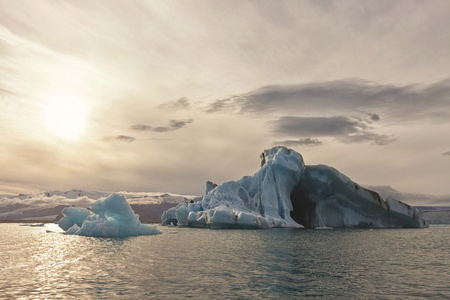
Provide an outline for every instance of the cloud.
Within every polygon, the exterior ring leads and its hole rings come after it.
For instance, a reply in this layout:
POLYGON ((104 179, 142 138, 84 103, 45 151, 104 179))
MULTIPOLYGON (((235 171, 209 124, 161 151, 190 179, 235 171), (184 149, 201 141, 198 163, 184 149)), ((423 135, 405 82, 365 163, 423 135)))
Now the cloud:
POLYGON ((366 123, 348 118, 343 116, 329 117, 301 117, 285 116, 277 119, 277 120, 270 122, 273 124, 275 133, 283 135, 301 137, 309 137, 313 136, 332 137, 336 138, 340 142, 349 144, 354 143, 370 142, 377 145, 386 145, 395 140, 385 135, 382 135, 372 132, 370 127, 366 123))
POLYGON ((380 117, 376 114, 369 114, 370 119, 373 121, 379 121, 380 119, 380 117))
POLYGON ((378 134, 371 132, 366 132, 368 131, 364 132, 363 132, 355 134, 340 136, 336 137, 340 142, 348 144, 357 143, 371 142, 371 144, 378 145, 382 146, 387 145, 395 141, 395 138, 387 136, 388 135, 382 134, 378 134))
POLYGON ((267 86, 245 93, 222 99, 218 99, 208 104, 203 110, 210 113, 231 112, 247 115, 251 117, 265 118, 274 133, 288 136, 295 139, 286 139, 286 141, 300 141, 304 138, 333 137, 340 142, 349 144, 354 143, 370 143, 376 145, 386 145, 391 143, 396 139, 392 136, 377 132, 379 126, 393 125, 408 126, 414 124, 435 123, 433 124, 449 123, 450 117, 450 110, 442 108, 450 106, 450 78, 429 84, 411 84, 407 85, 383 84, 357 79, 352 79, 285 85, 275 85, 267 86))
POLYGON ((225 99, 221 99, 209 104, 206 110, 208 112, 218 112, 224 110, 236 110, 242 113, 253 113, 257 114, 275 112, 296 112, 304 114, 316 113, 325 114, 345 114, 357 111, 366 111, 377 112, 368 114, 374 122, 379 120, 379 113, 401 120, 417 120, 417 118, 427 118, 433 120, 443 120, 448 122, 450 115, 450 110, 443 110, 442 107, 450 105, 450 78, 427 85, 410 84, 402 86, 398 85, 382 84, 356 79, 347 79, 334 81, 309 83, 290 85, 278 85, 266 86, 250 92, 225 99))
POLYGON ((448 151, 441 154, 443 156, 450 156, 450 151, 448 151))
POLYGON ((304 139, 293 140, 277 141, 272 144, 275 145, 281 145, 289 147, 296 146, 317 146, 322 145, 322 142, 321 141, 317 139, 306 138, 304 139))
POLYGON ((136 124, 131 126, 130 128, 137 131, 145 131, 160 132, 160 133, 164 132, 173 131, 181 128, 193 122, 193 120, 191 119, 188 119, 184 120, 170 120, 169 122, 169 126, 163 126, 155 127, 144 124, 136 124))
POLYGON ((129 136, 121 135, 117 135, 115 136, 106 136, 105 135, 104 140, 110 142, 110 141, 114 141, 130 143, 135 141, 136 139, 136 138, 129 136))
POLYGON ((161 104, 157 107, 160 109, 175 110, 187 110, 190 108, 190 104, 189 100, 185 97, 181 98, 177 100, 173 101, 166 102, 168 103, 161 104))
POLYGON ((213 102, 208 104, 205 110, 205 112, 209 113, 213 113, 225 111, 234 110, 238 108, 240 104, 236 101, 236 98, 227 98, 225 99, 220 99, 216 100, 213 102))
POLYGON ((291 135, 308 136, 332 136, 350 134, 366 129, 366 124, 357 121, 353 121, 346 117, 300 117, 286 116, 280 118, 274 122, 276 127, 275 128, 276 132, 279 133, 291 135))

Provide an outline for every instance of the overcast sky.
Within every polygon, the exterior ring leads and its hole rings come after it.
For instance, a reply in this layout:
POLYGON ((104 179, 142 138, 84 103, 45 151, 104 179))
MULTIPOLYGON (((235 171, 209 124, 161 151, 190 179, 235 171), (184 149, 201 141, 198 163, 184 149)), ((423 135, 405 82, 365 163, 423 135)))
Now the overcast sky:
POLYGON ((0 0, 0 192, 12 194, 29 191, 73 188, 108 191, 150 191, 203 194, 206 180, 220 183, 253 174, 260 166, 259 153, 275 145, 285 145, 301 153, 307 165, 326 164, 334 167, 362 185, 388 187, 405 193, 441 195, 450 195, 450 6, 448 1, 120 1, 44 1, 0 0), (88 104, 84 129, 77 137, 69 139, 58 135, 45 123, 46 99, 59 94, 74 95, 88 104))

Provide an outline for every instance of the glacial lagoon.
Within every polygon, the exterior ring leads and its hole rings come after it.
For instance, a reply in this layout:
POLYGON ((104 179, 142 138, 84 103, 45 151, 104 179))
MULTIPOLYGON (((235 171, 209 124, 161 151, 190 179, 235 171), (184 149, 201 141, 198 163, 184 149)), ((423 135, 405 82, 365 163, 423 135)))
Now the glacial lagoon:
POLYGON ((67 235, 55 224, 47 224, 42 227, 20 226, 16 223, 0 225, 0 284, 1 298, 10 299, 48 298, 145 299, 286 299, 313 297, 321 299, 450 299, 450 227, 446 225, 420 229, 294 229, 238 230, 216 230, 157 226, 164 233, 157 235, 114 238, 102 238, 67 235))

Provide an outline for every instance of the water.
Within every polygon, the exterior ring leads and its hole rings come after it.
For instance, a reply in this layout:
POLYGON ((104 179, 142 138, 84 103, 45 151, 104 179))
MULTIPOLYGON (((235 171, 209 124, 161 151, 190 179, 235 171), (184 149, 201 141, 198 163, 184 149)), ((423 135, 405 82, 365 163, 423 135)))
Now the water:
POLYGON ((446 226, 426 229, 330 230, 274 229, 266 230, 215 230, 161 227, 165 234, 160 235, 123 238, 94 238, 51 233, 46 230, 59 231, 55 224, 48 224, 44 227, 26 227, 15 224, 0 224, 0 298, 61 298, 179 299, 189 298, 200 299, 290 299, 312 297, 327 299, 450 299, 450 227, 446 226))

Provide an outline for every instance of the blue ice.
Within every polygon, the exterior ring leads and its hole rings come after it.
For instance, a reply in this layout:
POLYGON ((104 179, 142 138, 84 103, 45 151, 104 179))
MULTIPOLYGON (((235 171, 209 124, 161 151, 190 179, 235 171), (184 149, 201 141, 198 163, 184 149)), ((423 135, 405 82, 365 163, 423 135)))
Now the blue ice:
POLYGON ((285 227, 299 228, 304 227, 296 222, 291 217, 289 212, 293 210, 290 196, 301 176, 304 168, 304 164, 302 156, 296 152, 284 147, 275 147, 264 151, 261 157, 261 169, 252 176, 246 176, 239 180, 226 182, 218 186, 213 186, 208 182, 206 194, 203 198, 196 198, 190 204, 180 203, 177 207, 167 210, 162 216, 162 224, 167 225, 172 223, 177 225, 184 226, 214 228, 262 228, 285 227))
POLYGON ((64 216, 57 224, 69 234, 98 237, 118 237, 144 235, 153 235, 163 233, 154 225, 142 224, 139 220, 139 216, 134 212, 123 195, 113 194, 103 200, 99 200, 91 204, 91 211, 85 208, 69 207, 65 208, 62 212, 64 216))

